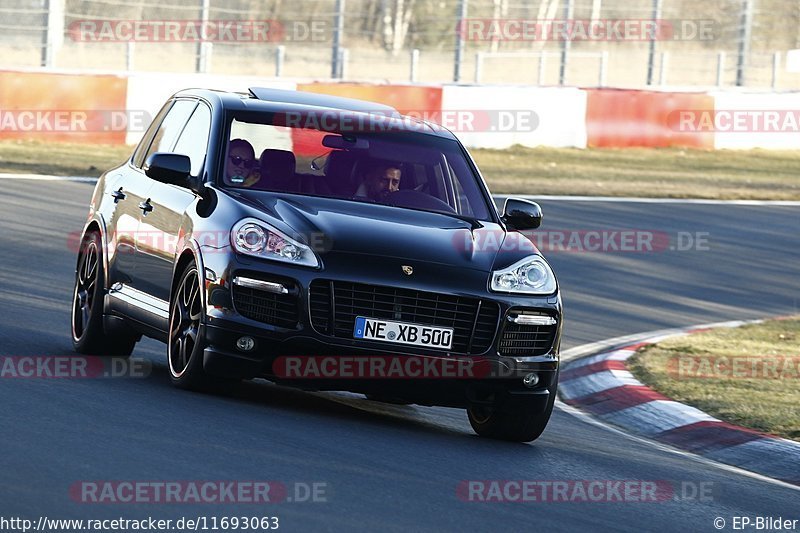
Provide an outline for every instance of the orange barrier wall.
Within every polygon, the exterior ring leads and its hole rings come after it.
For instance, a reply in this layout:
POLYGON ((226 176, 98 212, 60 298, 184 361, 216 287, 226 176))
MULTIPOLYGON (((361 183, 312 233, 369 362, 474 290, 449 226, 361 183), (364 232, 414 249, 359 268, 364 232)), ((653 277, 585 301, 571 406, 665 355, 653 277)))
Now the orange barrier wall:
POLYGON ((675 146, 714 149, 714 132, 700 132, 680 131, 676 117, 681 110, 714 110, 714 97, 706 94, 694 93, 676 93, 645 91, 604 89, 587 89, 588 94, 586 119, 588 147, 662 147, 675 146))
POLYGON ((43 141, 103 143, 108 144, 124 144, 128 127, 126 105, 127 78, 111 75, 84 75, 26 72, 0 71, 0 139, 33 139, 43 141))
MULTIPOLYGON (((411 114, 418 117, 436 115, 441 112, 442 98, 442 88, 425 86, 409 85, 381 85, 369 84, 316 82, 305 84, 298 84, 297 90, 365 100, 384 104, 394 107, 402 114, 411 114)), ((316 132, 293 130, 293 141, 294 151, 300 155, 318 155, 321 135, 316 132)))
MULTIPOLYGON (((0 139, 33 139, 48 141, 104 143, 123 144, 134 123, 125 124, 126 119, 137 110, 126 110, 129 79, 125 77, 106 75, 0 71, 0 139)), ((714 131, 682 131, 678 117, 681 111, 714 111, 715 96, 710 94, 603 89, 587 89, 585 122, 588 147, 655 147, 678 146, 714 149, 715 138, 714 131)), ((297 85, 298 90, 342 96, 388 104, 403 113, 436 120, 442 111, 443 87, 412 85, 385 85, 357 83, 311 82, 297 85)), ((292 137, 295 151, 300 155, 319 155, 321 132, 294 130, 292 137)), ((497 98, 504 98, 503 87, 497 87, 497 98)))

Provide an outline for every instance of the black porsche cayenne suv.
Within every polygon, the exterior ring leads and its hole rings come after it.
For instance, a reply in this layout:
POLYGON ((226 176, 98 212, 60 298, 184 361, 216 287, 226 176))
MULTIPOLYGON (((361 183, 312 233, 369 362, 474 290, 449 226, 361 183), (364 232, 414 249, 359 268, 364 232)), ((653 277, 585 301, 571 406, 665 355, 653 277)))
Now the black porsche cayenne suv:
POLYGON ((127 162, 102 174, 94 191, 78 255, 72 311, 72 339, 78 353, 128 357, 142 335, 166 342, 171 381, 180 388, 223 391, 242 380, 259 377, 309 390, 344 390, 362 393, 373 400, 466 408, 472 428, 482 436, 528 442, 542 434, 554 406, 558 378, 562 306, 556 277, 526 233, 540 226, 542 216, 538 204, 520 199, 507 199, 500 215, 473 160, 451 131, 401 115, 392 108, 364 101, 293 91, 251 88, 248 94, 189 89, 175 94, 162 108, 127 162))

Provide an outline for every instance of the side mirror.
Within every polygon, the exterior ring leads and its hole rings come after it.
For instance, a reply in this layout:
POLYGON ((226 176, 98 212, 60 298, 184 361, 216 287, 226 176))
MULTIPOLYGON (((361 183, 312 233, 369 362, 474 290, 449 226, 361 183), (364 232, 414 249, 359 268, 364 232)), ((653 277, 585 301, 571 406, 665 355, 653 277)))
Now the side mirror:
POLYGON ((145 173, 148 177, 161 182, 186 187, 188 184, 186 179, 190 176, 191 168, 191 162, 188 156, 181 154, 155 152, 148 157, 144 166, 145 173))
POLYGON ((541 208, 537 203, 522 199, 514 198, 510 198, 506 200, 503 212, 502 221, 512 230, 516 230, 521 231, 533 229, 540 227, 543 216, 541 208))

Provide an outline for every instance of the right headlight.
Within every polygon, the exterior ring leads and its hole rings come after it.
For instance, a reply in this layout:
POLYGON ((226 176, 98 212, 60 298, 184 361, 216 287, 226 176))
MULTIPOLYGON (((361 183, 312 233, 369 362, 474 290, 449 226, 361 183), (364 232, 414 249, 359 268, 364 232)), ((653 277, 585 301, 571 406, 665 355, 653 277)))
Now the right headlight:
POLYGON ((507 268, 493 272, 490 285, 492 292, 519 293, 539 295, 545 295, 554 293, 557 287, 555 275, 545 260, 539 255, 534 255, 517 262, 507 268))
POLYGON ((289 237, 263 221, 251 218, 240 220, 233 228, 231 235, 232 245, 237 252, 252 256, 311 267, 319 267, 319 262, 313 251, 307 246, 289 237))

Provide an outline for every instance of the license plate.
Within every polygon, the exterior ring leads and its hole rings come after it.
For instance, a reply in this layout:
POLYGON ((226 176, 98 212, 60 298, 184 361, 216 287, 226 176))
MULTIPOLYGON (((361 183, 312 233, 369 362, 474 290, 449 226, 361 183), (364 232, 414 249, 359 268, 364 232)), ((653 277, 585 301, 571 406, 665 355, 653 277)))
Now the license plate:
POLYGON ((362 317, 357 317, 355 323, 354 338, 396 343, 428 347, 448 349, 452 347, 453 328, 430 326, 362 317))

